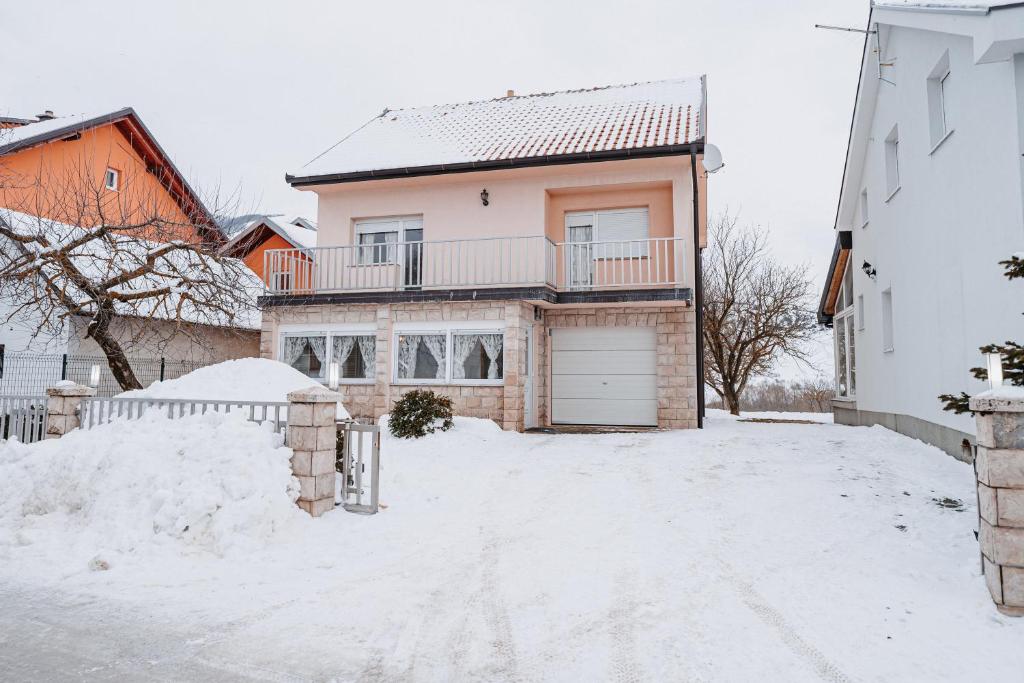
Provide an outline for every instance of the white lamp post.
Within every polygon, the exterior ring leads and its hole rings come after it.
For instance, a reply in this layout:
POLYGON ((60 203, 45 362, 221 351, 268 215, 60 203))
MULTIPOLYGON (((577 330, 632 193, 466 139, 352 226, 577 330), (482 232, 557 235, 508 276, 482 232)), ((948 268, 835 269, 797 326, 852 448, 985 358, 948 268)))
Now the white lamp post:
POLYGON ((331 362, 329 365, 329 373, 328 382, 330 390, 337 390, 339 386, 340 372, 340 366, 338 362, 331 362))
POLYGON ((997 353, 988 353, 986 356, 988 377, 991 388, 996 388, 1002 386, 1003 382, 1003 372, 1001 355, 997 353))
POLYGON ((97 388, 100 382, 100 376, 101 368, 99 364, 92 364, 90 371, 89 387, 97 388))

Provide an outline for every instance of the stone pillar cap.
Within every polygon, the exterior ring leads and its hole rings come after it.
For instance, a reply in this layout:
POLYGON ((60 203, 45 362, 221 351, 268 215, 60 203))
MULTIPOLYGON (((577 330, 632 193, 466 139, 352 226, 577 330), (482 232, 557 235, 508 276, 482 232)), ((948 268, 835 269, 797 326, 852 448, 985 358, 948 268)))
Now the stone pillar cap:
POLYGON ((69 380, 62 380, 46 390, 47 395, 53 397, 89 397, 94 396, 97 392, 96 388, 81 385, 69 380))
POLYGON ((341 394, 331 390, 321 385, 316 385, 308 388, 292 391, 287 394, 287 401, 294 403, 319 403, 340 402, 343 398, 341 394))
POLYGON ((986 413, 997 412, 1020 413, 1024 412, 1024 387, 1018 386, 1000 386, 978 394, 970 399, 969 406, 973 412, 986 413))

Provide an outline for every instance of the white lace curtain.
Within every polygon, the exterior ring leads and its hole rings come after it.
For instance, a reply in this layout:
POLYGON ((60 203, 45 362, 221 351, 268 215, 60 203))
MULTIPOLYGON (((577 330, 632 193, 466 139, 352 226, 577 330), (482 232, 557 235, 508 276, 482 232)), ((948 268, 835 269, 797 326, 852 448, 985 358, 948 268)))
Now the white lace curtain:
POLYGON ((445 336, 431 335, 424 335, 420 339, 428 349, 437 365, 435 379, 444 380, 446 377, 446 340, 445 336))
POLYGON ((282 358, 283 362, 290 366, 294 366, 295 362, 301 357, 306 347, 307 341, 307 337, 285 337, 282 358))
POLYGON ((371 336, 362 336, 354 338, 358 343, 360 352, 362 356, 364 365, 364 379, 375 379, 376 369, 376 362, 375 337, 371 336))
POLYGON ((322 367, 326 361, 326 337, 307 337, 306 340, 309 344, 311 351, 322 367))
POLYGON ((503 335, 499 334, 487 334, 485 335, 480 335, 479 339, 489 360, 489 365, 487 375, 487 379, 498 379, 498 361, 501 356, 503 348, 503 335))
POLYGON ((470 335, 453 335, 453 379, 465 379, 466 375, 465 370, 465 363, 474 350, 479 337, 470 335))
POLYGON ((349 336, 333 337, 333 361, 338 363, 341 370, 341 375, 345 374, 343 368, 354 348, 356 343, 356 338, 349 336))

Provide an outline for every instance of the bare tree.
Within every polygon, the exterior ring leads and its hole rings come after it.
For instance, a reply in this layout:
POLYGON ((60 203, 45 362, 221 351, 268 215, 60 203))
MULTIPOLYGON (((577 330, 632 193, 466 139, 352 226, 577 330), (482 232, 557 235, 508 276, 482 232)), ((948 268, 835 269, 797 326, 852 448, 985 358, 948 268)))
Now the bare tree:
POLYGON ((704 264, 704 380, 719 396, 731 414, 739 415, 741 397, 751 379, 769 374, 778 358, 787 356, 807 362, 807 345, 816 331, 810 299, 811 284, 807 276, 806 266, 786 266, 772 259, 767 246, 768 232, 757 226, 738 227, 736 218, 726 213, 716 219, 710 227, 709 242, 704 264))
POLYGON ((126 174, 113 180, 117 185, 113 192, 101 172, 105 165, 86 158, 56 171, 41 168, 30 178, 3 165, 0 158, 0 207, 0 251, 0 295, 10 306, 5 322, 15 320, 30 327, 33 337, 56 337, 85 320, 85 336, 94 340, 104 354, 114 378, 124 390, 142 387, 126 357, 143 339, 153 344, 153 321, 158 321, 163 341, 180 334, 199 342, 211 325, 233 330, 251 325, 259 283, 242 262, 218 255, 219 241, 209 214, 199 201, 191 210, 187 202, 175 202, 167 188, 170 181, 152 169, 136 178, 126 174))

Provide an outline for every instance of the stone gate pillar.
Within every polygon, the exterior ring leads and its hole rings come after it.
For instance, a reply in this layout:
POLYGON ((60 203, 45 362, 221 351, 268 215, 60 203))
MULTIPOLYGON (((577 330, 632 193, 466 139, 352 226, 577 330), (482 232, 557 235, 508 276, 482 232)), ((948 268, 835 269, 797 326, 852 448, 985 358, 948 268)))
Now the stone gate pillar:
POLYGON ((341 395, 320 385, 306 389, 291 392, 286 396, 289 402, 286 441, 286 445, 293 449, 292 470, 300 484, 300 494, 297 504, 315 518, 335 508, 335 471, 337 434, 336 427, 336 411, 341 395))
POLYGON ((981 547, 983 568, 987 585, 998 610, 1007 615, 1024 616, 1024 392, 1007 391, 1010 387, 982 393, 970 400, 970 409, 976 413, 977 435, 977 452, 975 464, 980 520, 979 538, 981 547))
POLYGON ((71 431, 80 427, 80 405, 84 398, 95 396, 97 389, 68 381, 47 389, 47 414, 45 438, 49 439, 58 438, 71 431))

